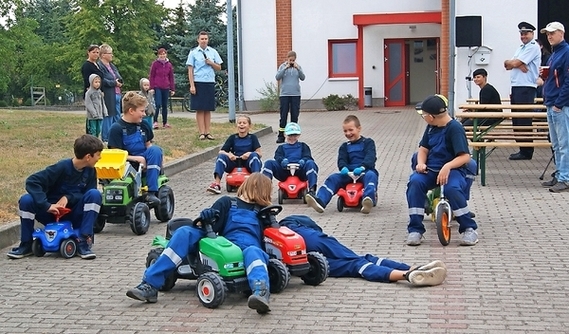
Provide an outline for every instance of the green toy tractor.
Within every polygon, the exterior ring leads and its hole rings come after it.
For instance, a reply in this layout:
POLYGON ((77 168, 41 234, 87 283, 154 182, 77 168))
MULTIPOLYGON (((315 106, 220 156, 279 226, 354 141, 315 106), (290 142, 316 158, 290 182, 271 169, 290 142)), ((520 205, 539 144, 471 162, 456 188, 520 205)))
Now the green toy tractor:
MULTIPOLYGON (((127 151, 116 149, 106 149, 102 151, 101 158, 96 165, 97 175, 102 185, 102 203, 98 218, 94 226, 94 232, 98 233, 102 231, 107 223, 117 224, 128 223, 135 234, 142 235, 148 231, 151 218, 150 213, 151 205, 145 201, 147 188, 141 165, 137 169, 126 160, 128 155, 127 151)), ((157 196, 160 201, 159 205, 153 207, 156 218, 163 223, 169 221, 173 216, 175 204, 173 190, 166 184, 169 180, 167 176, 160 174, 158 179, 159 189, 157 196)))

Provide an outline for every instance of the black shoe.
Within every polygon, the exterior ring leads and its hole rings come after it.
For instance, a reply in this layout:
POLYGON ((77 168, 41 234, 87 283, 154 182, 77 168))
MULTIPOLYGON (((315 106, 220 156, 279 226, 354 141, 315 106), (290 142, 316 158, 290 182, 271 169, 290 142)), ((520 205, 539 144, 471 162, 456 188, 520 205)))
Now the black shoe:
POLYGON ((521 153, 518 153, 510 155, 509 160, 531 160, 532 158, 531 156, 527 156, 521 153))
POLYGON ((160 205, 160 201, 156 195, 152 193, 148 193, 146 196, 146 201, 149 205, 151 207, 157 207, 160 205))
POLYGON ((157 303, 157 296, 158 290, 146 283, 142 282, 136 287, 127 291, 126 295, 130 298, 151 303, 157 303))
POLYGON ((256 281, 254 290, 251 295, 248 299, 248 307, 256 310, 260 314, 265 314, 271 311, 269 305, 269 292, 267 288, 265 283, 261 281, 256 281))
POLYGON ((284 143, 285 139, 284 137, 278 136, 276 142, 277 143, 284 143))
POLYGON ((544 187, 552 187, 558 183, 558 181, 555 176, 549 181, 543 182, 540 184, 544 187))

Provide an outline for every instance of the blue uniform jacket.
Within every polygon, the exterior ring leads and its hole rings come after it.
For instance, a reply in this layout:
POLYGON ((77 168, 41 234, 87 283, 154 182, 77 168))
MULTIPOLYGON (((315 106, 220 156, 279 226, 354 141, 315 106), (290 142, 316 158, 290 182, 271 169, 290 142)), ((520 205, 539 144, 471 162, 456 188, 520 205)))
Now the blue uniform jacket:
POLYGON ((356 142, 346 142, 341 145, 338 152, 338 159, 337 161, 338 171, 345 167, 352 171, 353 169, 364 166, 366 170, 371 170, 376 172, 375 165, 377 158, 375 143, 372 139, 361 136, 356 142), (361 149, 351 150, 350 147, 357 147, 361 147, 361 149))
POLYGON ((310 160, 314 160, 311 155, 311 151, 309 147, 306 143, 302 142, 297 142, 293 145, 286 143, 278 146, 275 152, 274 159, 280 164, 283 159, 287 158, 290 163, 297 163, 301 159, 306 160, 304 161, 310 160), (293 146, 297 146, 293 149, 300 148, 300 154, 298 159, 293 159, 293 157, 287 155, 285 151, 285 145, 288 149, 288 147, 293 146))

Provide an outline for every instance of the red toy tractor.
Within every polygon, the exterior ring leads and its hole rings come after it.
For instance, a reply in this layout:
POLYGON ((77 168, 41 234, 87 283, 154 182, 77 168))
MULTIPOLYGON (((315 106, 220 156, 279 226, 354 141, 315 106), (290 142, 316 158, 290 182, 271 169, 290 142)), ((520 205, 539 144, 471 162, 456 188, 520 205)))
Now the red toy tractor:
MULTIPOLYGON (((278 224, 276 217, 282 210, 282 206, 273 205, 262 209, 258 214, 260 220, 264 227, 264 242, 265 250, 270 258, 275 258, 284 263, 291 275, 298 276, 303 280, 305 284, 316 286, 327 280, 329 270, 327 260, 321 253, 315 252, 306 252, 306 246, 303 238, 295 232, 288 228, 278 224)), ((268 272, 272 282, 274 282, 273 275, 279 274, 268 272)), ((273 290, 272 284, 270 289, 273 290)))
POLYGON ((278 203, 283 204, 283 199, 303 199, 304 204, 306 204, 305 197, 308 191, 308 181, 301 181, 299 177, 295 175, 296 170, 298 170, 300 166, 298 163, 290 163, 286 166, 291 175, 287 177, 287 179, 278 183, 278 203))
POLYGON ((247 168, 243 166, 243 159, 239 156, 236 160, 236 166, 231 172, 227 174, 226 179, 226 188, 227 192, 236 191, 243 182, 249 177, 251 173, 247 169, 247 168))

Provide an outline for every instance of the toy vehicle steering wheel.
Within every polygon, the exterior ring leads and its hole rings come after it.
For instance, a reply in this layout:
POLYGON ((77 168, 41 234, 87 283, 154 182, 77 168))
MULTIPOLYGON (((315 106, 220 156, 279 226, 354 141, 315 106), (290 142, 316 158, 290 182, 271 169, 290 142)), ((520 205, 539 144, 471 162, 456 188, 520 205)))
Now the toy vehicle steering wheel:
POLYGON ((258 217, 260 220, 263 226, 270 226, 274 225, 277 226, 278 224, 276 217, 282 210, 282 206, 278 205, 271 205, 261 209, 258 213, 258 217))
POLYGON ((60 218, 71 212, 71 209, 69 208, 63 207, 58 209, 58 214, 54 215, 55 217, 56 222, 58 222, 60 218))

